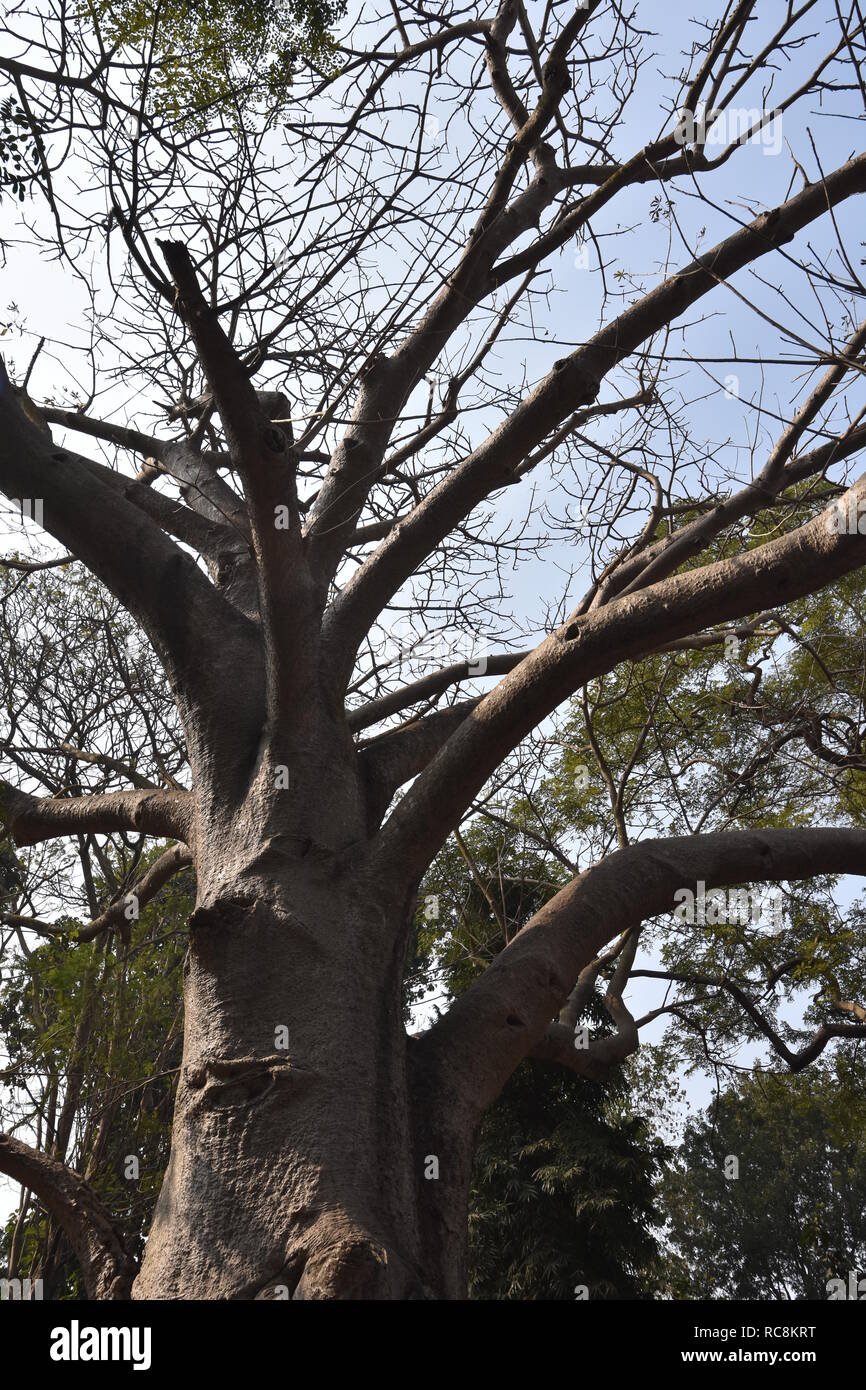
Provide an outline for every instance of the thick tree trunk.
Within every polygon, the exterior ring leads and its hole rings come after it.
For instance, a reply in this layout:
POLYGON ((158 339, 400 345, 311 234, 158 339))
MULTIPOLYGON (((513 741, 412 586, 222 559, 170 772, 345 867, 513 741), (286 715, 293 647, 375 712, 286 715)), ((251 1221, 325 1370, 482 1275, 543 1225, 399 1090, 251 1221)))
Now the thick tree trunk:
POLYGON ((223 883, 217 902, 199 906, 193 917, 185 978, 185 1046, 176 1102, 171 1155, 134 1298, 358 1298, 403 1299, 443 1294, 439 1268, 426 1269, 418 1199, 423 1190, 407 1080, 407 1045, 401 1012, 402 937, 380 903, 373 907, 364 872, 339 871, 311 850, 321 863, 295 862, 288 877, 239 882, 233 894, 223 883))

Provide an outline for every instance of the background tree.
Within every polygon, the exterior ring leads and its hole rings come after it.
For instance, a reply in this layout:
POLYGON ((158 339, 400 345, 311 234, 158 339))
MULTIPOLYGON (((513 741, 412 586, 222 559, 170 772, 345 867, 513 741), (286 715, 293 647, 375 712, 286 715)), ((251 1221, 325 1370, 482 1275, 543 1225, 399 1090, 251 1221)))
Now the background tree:
MULTIPOLYGON (((189 884, 179 875, 156 906, 146 907, 125 942, 119 936, 78 948, 62 935, 13 960, 3 975, 0 1004, 6 1059, 2 1074, 4 1127, 33 1135, 38 1152, 65 1163, 83 1175, 111 1213, 131 1257, 140 1259, 168 1156, 173 1099, 182 1046, 182 993, 180 981, 186 923, 193 899, 189 884)), ((84 1296, 79 1266, 59 1224, 24 1187, 17 1212, 12 1215, 0 1240, 0 1255, 10 1276, 42 1280, 44 1298, 84 1296)), ((106 888, 96 877, 97 892, 106 888)))
POLYGON ((674 1254, 679 1264, 678 1287, 686 1298, 827 1299, 829 1280, 841 1279, 847 1288, 849 1273, 866 1269, 866 1173, 863 1057, 845 1048, 794 1079, 758 1072, 738 1078, 701 1117, 689 1122, 677 1159, 663 1186, 663 1204, 674 1254), (726 1177, 725 1166, 730 1157, 737 1157, 740 1171, 736 1180, 726 1177))
MULTIPOLYGON (((82 1174, 111 1212, 127 1249, 140 1255, 167 1157, 174 1080, 182 1048, 181 966, 185 944, 185 925, 195 893, 188 872, 172 879, 155 902, 137 913, 128 889, 160 858, 160 848, 135 835, 104 839, 82 834, 70 846, 50 844, 16 857, 9 840, 0 842, 6 887, 0 949, 0 1006, 4 1059, 0 1070, 2 1129, 27 1137, 39 1153, 82 1174), (48 921, 35 914, 37 903, 47 910, 48 921), (88 944, 73 944, 75 933, 88 944)), ((0 619, 6 716, 5 756, 49 793, 65 785, 99 788, 119 775, 136 786, 172 785, 172 772, 186 763, 170 701, 153 669, 151 652, 105 589, 68 566, 34 570, 24 562, 0 570, 0 619)), ((46 1297, 82 1292, 79 1264, 57 1220, 26 1184, 3 1240, 10 1277, 41 1278, 46 1297)))
POLYGON ((504 1299, 630 1299, 651 1297, 663 1288, 663 1264, 657 1231, 661 1218, 654 1188, 667 1152, 643 1118, 633 1113, 626 1087, 613 1082, 604 1087, 568 1076, 531 1060, 522 1063, 484 1119, 476 1153, 470 1207, 470 1293, 472 1297, 504 1299))
MULTIPOLYGON (((847 814, 823 824, 716 828, 636 841, 618 811, 616 846, 547 900, 422 1038, 406 1038, 401 1005, 418 888, 434 857, 496 773, 572 693, 666 650, 715 645, 863 567, 866 482, 847 473, 862 444, 863 290, 850 248, 866 158, 849 152, 849 116, 862 114, 861 14, 734 2, 695 26, 675 75, 658 75, 637 16, 609 0, 532 6, 504 3, 435 15, 402 3, 369 12, 341 37, 333 67, 300 71, 278 109, 265 101, 188 133, 148 91, 151 39, 107 51, 98 24, 68 21, 64 7, 14 16, 1 66, 41 147, 35 175, 45 202, 28 235, 59 258, 82 301, 77 378, 55 385, 47 342, 1 382, 0 488, 63 547, 97 578, 145 633, 176 703, 185 762, 141 787, 117 749, 77 747, 73 771, 46 797, 18 756, 2 792, 3 816, 19 848, 70 837, 148 836, 171 845, 125 887, 141 905, 192 862, 197 886, 185 975, 185 1029, 169 1163, 134 1292, 143 1297, 454 1297, 466 1289, 468 1199, 475 1139, 485 1111, 529 1055, 591 1078, 634 1051, 636 1022, 624 999, 644 924, 668 912, 682 888, 790 882, 862 871, 865 831, 847 814), (760 333, 759 365, 798 365, 797 389, 771 402, 724 387, 750 425, 747 450, 710 435, 701 318, 711 310, 760 333), (529 622, 511 613, 507 577, 546 546, 565 571, 563 589, 529 622), (582 270, 577 341, 545 311, 551 271, 578 237, 582 270), (615 1029, 574 1048, 575 1021, 608 966, 604 1010, 615 1029), (569 553, 589 528, 591 576, 581 598, 569 553), (789 145, 773 166, 753 162, 782 118, 789 145), (100 768, 112 788, 78 789, 79 763, 100 768), (724 134, 716 150, 695 112, 704 101, 724 134), (819 140, 803 124, 816 99, 829 114, 819 140), (626 263, 635 246, 652 247, 649 272, 626 263), (645 197, 637 242, 624 221, 645 197), (600 251, 616 236, 616 272, 600 251), (740 203, 727 207, 729 165, 740 203)), ((133 1270, 97 1194, 61 1165, 6 1137, 0 1165, 52 1205, 95 1295, 125 1296, 133 1270)), ((862 1003, 842 995, 819 1040, 863 1037, 862 1003)), ((123 929, 120 902, 96 909, 79 936, 123 929)))
POLYGON ((138 0, 97 0, 89 6, 88 21, 101 29, 104 39, 114 48, 146 49, 149 61, 141 79, 151 102, 178 126, 187 130, 201 128, 216 117, 232 123, 259 101, 279 105, 286 99, 294 72, 305 62, 327 71, 332 55, 331 27, 346 14, 345 0, 207 0, 180 3, 174 0, 154 6, 138 0))

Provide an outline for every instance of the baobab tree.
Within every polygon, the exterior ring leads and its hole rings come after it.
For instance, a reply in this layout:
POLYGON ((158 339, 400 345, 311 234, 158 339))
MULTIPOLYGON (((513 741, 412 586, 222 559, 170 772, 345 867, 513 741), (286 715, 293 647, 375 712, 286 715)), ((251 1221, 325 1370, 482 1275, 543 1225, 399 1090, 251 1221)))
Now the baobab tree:
MULTIPOLYGON (((847 471, 866 441, 861 405, 866 328, 851 219, 866 188, 866 156, 846 148, 865 97, 860 7, 716 3, 682 36, 662 36, 662 76, 649 29, 656 7, 601 1, 424 7, 394 0, 351 24, 324 67, 303 66, 277 100, 238 79, 236 100, 181 114, 163 100, 158 32, 111 45, 94 17, 71 20, 62 6, 14 16, 2 61, 27 162, 16 174, 30 245, 54 256, 80 306, 75 341, 41 342, 1 390, 0 488, 63 549, 16 565, 82 564, 146 633, 173 696, 185 742, 185 769, 140 786, 117 749, 64 748, 83 791, 36 795, 25 758, 2 790, 2 814, 16 845, 133 833, 169 843, 127 892, 79 932, 85 940, 116 931, 178 871, 193 866, 197 888, 184 973, 184 1040, 168 1165, 141 1268, 134 1270, 107 1212, 78 1175, 14 1137, 0 1140, 0 1169, 34 1190, 71 1239, 92 1297, 456 1298, 465 1290, 467 1201, 474 1139, 482 1116, 522 1058, 538 1056, 586 1075, 633 1049, 634 1021, 623 998, 645 920, 671 909, 684 888, 787 882, 862 870, 866 831, 848 823, 701 834, 631 842, 583 871, 538 912, 435 1025, 408 1037, 400 1002, 420 882, 437 853, 511 752, 588 681, 676 644, 716 642, 865 565, 866 480, 847 471), (747 322, 762 338, 761 362, 785 347, 785 400, 744 399, 749 448, 696 436, 714 365, 683 350, 712 314, 719 357, 748 364, 733 343, 747 322), (506 577, 549 545, 563 573, 562 592, 530 620, 510 617, 506 577), (615 966, 604 1001, 617 1033, 575 1049, 573 1023, 588 979, 609 942, 615 966), (650 269, 611 269, 610 242, 649 254, 650 269), (48 378, 76 360, 74 398, 48 378), (577 547, 590 552, 592 577, 577 593, 577 547)), ((866 1036, 861 1005, 848 999, 822 1039, 866 1036)))

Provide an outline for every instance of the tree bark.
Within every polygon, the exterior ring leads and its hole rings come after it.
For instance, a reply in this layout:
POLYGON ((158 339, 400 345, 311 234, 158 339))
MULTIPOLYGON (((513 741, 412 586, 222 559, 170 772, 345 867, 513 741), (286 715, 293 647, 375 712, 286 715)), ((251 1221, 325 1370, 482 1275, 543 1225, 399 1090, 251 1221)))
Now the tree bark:
POLYGON ((340 871, 326 857, 313 853, 282 878, 237 885, 193 914, 185 978, 186 1033, 173 1127, 172 1150, 134 1298, 258 1298, 399 1299, 435 1296, 422 1271, 417 1197, 418 1181, 400 995, 402 963, 390 943, 401 936, 366 884, 362 865, 340 871))
POLYGON ((48 1212, 63 1230, 79 1264, 87 1294, 92 1299, 122 1300, 128 1298, 135 1267, 120 1233, 103 1203, 82 1177, 62 1164, 11 1136, 2 1134, 0 1138, 0 1170, 36 1194, 48 1212))

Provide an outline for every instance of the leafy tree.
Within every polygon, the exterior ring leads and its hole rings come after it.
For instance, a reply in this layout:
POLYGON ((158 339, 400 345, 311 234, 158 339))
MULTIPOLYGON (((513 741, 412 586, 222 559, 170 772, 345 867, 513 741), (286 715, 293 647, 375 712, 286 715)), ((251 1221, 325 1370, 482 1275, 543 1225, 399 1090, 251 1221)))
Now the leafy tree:
POLYGON ((827 1299, 829 1281, 866 1270, 866 1150, 863 1139, 866 1117, 866 1069, 862 1055, 843 1049, 794 1079, 762 1072, 741 1076, 718 1096, 703 1116, 688 1123, 683 1143, 660 1192, 676 1270, 675 1283, 682 1298, 827 1299))
POLYGON ((27 118, 19 103, 12 95, 0 98, 0 195, 6 188, 18 201, 23 201, 26 195, 28 178, 31 172, 35 141, 33 132, 28 128, 27 118))
MULTIPOLYGON (((83 1176, 114 1218, 130 1256, 140 1259, 168 1156, 171 1114, 182 1043, 181 967, 185 950, 185 926, 194 896, 188 874, 175 877, 158 904, 147 906, 131 926, 128 941, 119 936, 76 947, 67 933, 76 923, 58 920, 58 934, 25 955, 14 957, 0 976, 0 1030, 5 1041, 2 1111, 6 1122, 36 1134, 39 1148, 50 1160, 62 1159, 83 1176)), ((10 1217, 0 1241, 0 1252, 11 1274, 42 1280, 45 1297, 83 1296, 80 1265, 57 1222, 26 1187, 19 1210, 10 1217)), ((143 867, 159 858, 158 847, 146 854, 143 867)), ((95 879, 97 893, 104 893, 107 885, 95 879)))
POLYGON ((514 1299, 647 1298, 660 1288, 661 1264, 656 1229, 660 1219, 654 1188, 666 1156, 666 1147, 654 1138, 646 1121, 632 1113, 616 1114, 613 1083, 606 1088, 558 1073, 540 1062, 526 1061, 518 1068, 484 1119, 476 1153, 470 1208, 470 1295, 479 1298, 514 1299))
POLYGON ((327 69, 335 51, 330 29, 346 14, 346 0, 169 0, 156 6, 143 0, 90 0, 87 8, 109 43, 146 52, 147 64, 142 83, 149 108, 174 121, 179 128, 198 127, 215 115, 235 119, 258 101, 278 107, 284 102, 295 71, 303 60, 327 69))

